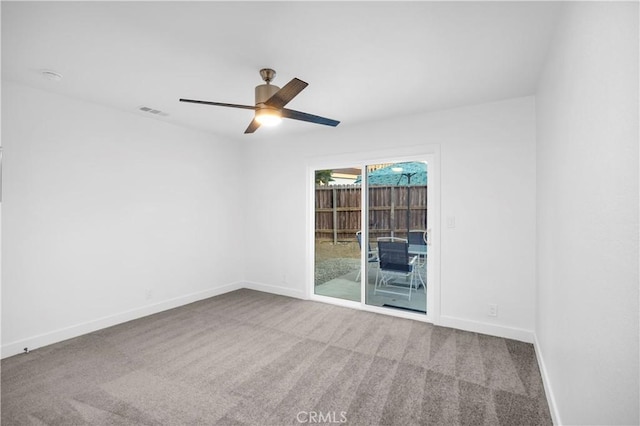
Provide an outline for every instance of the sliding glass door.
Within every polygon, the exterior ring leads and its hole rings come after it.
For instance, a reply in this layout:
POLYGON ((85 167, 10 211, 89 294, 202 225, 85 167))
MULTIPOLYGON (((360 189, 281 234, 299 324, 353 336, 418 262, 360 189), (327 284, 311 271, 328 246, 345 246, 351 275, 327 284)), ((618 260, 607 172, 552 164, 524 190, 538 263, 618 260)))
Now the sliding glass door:
POLYGON ((365 284, 365 302, 369 305, 416 313, 426 314, 427 304, 427 265, 429 232, 427 162, 423 161, 387 163, 367 165, 366 193, 367 197, 367 210, 366 214, 368 225, 367 233, 368 245, 379 261, 369 264, 365 284))
POLYGON ((314 294, 324 296, 357 302, 361 301, 360 259, 361 255, 358 240, 361 230, 361 186, 355 183, 361 172, 361 167, 354 167, 315 170, 315 187, 314 286, 314 294))
POLYGON ((429 156, 426 160, 383 162, 346 167, 315 169, 314 201, 313 280, 313 295, 368 305, 373 310, 382 310, 427 315, 428 299, 434 290, 430 285, 430 247, 433 215, 429 214, 429 185, 428 180, 429 156))

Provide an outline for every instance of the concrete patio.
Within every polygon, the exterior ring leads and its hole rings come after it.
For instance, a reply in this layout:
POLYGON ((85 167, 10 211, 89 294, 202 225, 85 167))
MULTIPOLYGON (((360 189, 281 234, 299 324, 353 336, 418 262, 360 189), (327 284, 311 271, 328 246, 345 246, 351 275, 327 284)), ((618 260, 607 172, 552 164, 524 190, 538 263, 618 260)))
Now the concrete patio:
MULTIPOLYGON (((368 273, 368 279, 366 289, 366 303, 370 305, 383 307, 383 305, 416 311, 426 311, 426 289, 421 284, 417 290, 412 291, 411 300, 401 295, 397 295, 383 294, 379 293, 374 295, 374 286, 376 278, 377 267, 370 267, 368 273)), ((357 269, 321 284, 316 285, 314 290, 315 294, 347 300, 360 302, 361 291, 360 286, 360 280, 356 281, 358 271, 357 269)))

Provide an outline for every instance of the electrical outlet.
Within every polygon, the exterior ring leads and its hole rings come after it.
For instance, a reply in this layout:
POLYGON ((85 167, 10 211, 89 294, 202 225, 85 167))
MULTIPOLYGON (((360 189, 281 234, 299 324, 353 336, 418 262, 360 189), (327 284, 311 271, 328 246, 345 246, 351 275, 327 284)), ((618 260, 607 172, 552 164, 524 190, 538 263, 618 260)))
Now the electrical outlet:
POLYGON ((489 304, 488 307, 488 315, 490 316, 497 317, 498 315, 498 305, 496 304, 489 304))
POLYGON ((153 296, 153 294, 152 289, 146 289, 145 292, 145 296, 146 300, 151 300, 153 296))

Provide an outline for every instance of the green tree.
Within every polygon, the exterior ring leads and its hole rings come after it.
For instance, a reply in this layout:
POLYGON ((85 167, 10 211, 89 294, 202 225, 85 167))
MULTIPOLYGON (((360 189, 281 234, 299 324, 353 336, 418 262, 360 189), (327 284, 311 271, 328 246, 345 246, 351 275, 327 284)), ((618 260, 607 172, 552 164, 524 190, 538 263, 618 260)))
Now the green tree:
POLYGON ((332 177, 332 170, 316 170, 315 175, 315 182, 316 184, 325 185, 334 180, 332 177))

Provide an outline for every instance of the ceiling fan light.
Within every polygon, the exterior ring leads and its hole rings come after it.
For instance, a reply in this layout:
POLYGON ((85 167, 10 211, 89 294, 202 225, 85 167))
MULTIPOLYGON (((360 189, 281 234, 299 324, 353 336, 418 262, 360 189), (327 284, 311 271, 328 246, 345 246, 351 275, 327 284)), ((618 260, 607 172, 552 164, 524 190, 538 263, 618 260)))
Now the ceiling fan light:
POLYGON ((260 109, 256 111, 255 119, 260 125, 269 126, 274 126, 279 124, 282 120, 280 112, 276 110, 272 109, 264 108, 265 109, 260 109))

